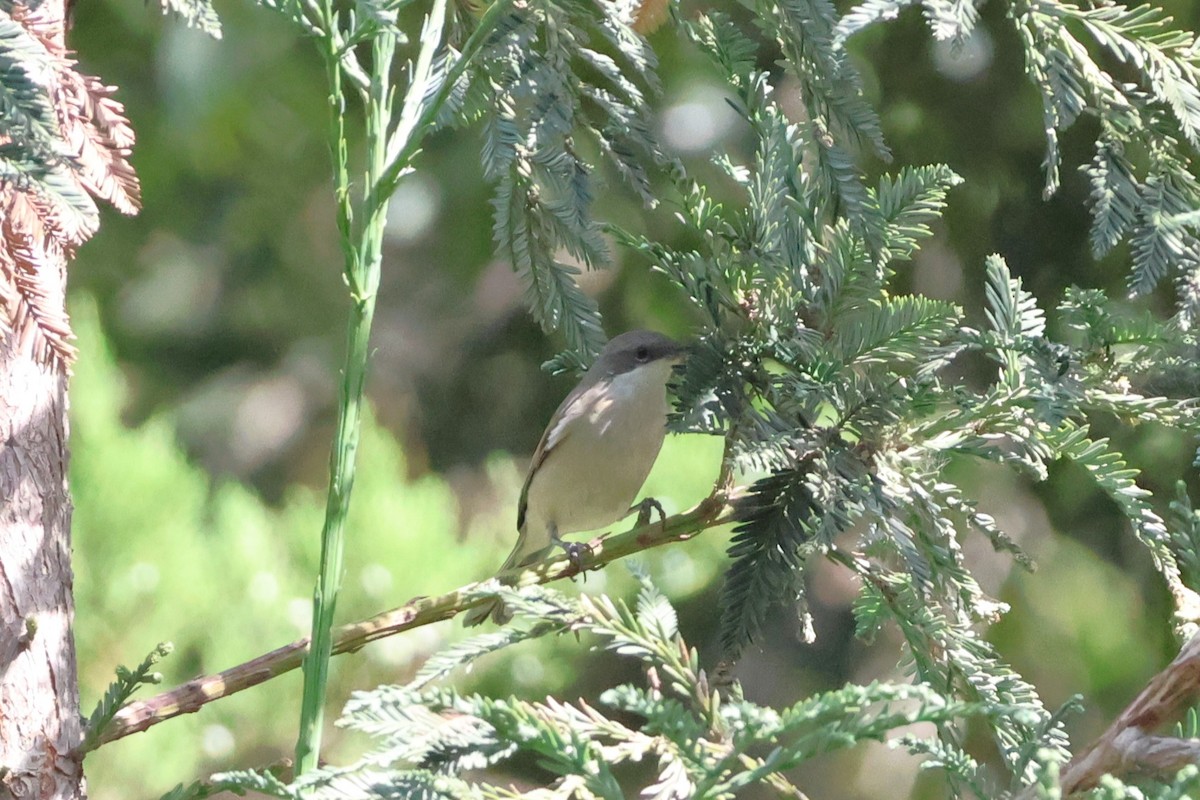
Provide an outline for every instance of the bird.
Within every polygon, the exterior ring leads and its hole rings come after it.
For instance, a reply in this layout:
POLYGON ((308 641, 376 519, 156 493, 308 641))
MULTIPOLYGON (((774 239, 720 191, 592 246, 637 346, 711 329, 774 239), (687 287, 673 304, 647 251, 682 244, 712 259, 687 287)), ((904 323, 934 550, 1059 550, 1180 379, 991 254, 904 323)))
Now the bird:
MULTIPOLYGON (((668 408, 665 389, 674 365, 685 360, 686 346, 662 334, 647 330, 633 330, 612 338, 552 416, 533 455, 518 504, 516 545, 499 572, 531 564, 557 543, 576 561, 585 545, 564 541, 561 536, 611 525, 640 508, 645 518, 657 503, 649 499, 639 506, 632 505, 658 456, 665 437, 668 408)), ((513 616, 498 597, 470 610, 464 618, 464 626, 477 626, 489 618, 502 625, 513 616)))

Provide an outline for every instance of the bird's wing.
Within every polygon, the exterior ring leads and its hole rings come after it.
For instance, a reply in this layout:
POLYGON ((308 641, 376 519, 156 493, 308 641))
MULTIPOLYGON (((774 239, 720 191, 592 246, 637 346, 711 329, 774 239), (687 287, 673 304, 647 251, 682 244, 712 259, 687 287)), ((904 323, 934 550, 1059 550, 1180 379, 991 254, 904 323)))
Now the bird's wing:
POLYGON ((574 406, 589 402, 589 392, 597 387, 600 381, 587 381, 585 375, 585 381, 576 386, 564 399, 551 418, 555 423, 547 426, 536 448, 520 495, 518 507, 518 530, 523 531, 526 513, 528 493, 533 476, 549 455, 567 436, 574 406))

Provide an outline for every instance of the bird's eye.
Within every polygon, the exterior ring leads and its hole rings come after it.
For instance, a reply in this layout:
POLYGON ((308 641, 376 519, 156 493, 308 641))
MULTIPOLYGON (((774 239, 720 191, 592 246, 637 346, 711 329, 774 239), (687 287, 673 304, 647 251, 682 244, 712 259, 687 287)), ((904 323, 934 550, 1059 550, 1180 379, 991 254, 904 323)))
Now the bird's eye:
POLYGON ((649 349, 645 346, 639 346, 637 349, 635 354, 637 361, 644 362, 648 361, 650 356, 649 349))

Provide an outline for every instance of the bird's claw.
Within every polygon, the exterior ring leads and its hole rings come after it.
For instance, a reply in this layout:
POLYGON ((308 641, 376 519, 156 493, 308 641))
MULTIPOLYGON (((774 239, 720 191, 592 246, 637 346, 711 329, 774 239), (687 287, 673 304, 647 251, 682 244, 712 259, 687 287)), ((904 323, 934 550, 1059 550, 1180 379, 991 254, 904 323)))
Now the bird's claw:
POLYGON ((637 527, 642 527, 650 522, 653 512, 657 511, 662 525, 665 531, 666 516, 665 512, 661 504, 654 498, 649 497, 644 499, 635 507, 638 511, 637 523, 637 527))
POLYGON ((586 554, 590 554, 590 549, 586 543, 574 542, 566 542, 563 546, 568 558, 577 569, 581 568, 583 559, 586 554))
POLYGON ((585 574, 584 569, 583 561, 585 557, 591 554, 591 548, 587 543, 566 541, 561 539, 556 542, 563 550, 573 568, 575 574, 585 574))
POLYGON ((583 571, 583 558, 592 553, 592 548, 589 547, 586 542, 569 542, 556 536, 552 541, 562 548, 566 556, 566 560, 570 561, 572 569, 575 569, 575 575, 587 575, 583 571))

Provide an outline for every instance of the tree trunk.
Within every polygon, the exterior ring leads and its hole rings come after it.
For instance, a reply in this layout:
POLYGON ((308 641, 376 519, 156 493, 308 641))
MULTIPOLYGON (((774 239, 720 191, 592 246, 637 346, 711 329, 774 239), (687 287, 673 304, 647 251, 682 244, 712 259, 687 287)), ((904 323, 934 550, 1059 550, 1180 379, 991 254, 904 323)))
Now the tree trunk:
POLYGON ((0 343, 0 771, 0 798, 77 798, 83 795, 82 763, 73 751, 82 740, 74 646, 70 524, 71 508, 67 493, 66 380, 60 365, 36 360, 30 347, 23 347, 15 335, 0 343))
POLYGON ((28 180, 0 183, 0 799, 70 800, 84 795, 81 756, 76 752, 82 738, 74 644, 70 527, 71 507, 67 490, 67 377, 74 352, 65 306, 66 264, 74 248, 94 234, 100 220, 91 196, 108 200, 122 213, 135 214, 139 203, 137 180, 127 160, 134 137, 109 87, 77 72, 64 41, 65 0, 6 3, 5 14, 28 35, 5 34, 20 46, 8 51, 7 80, 26 84, 9 101, 40 124, 26 130, 14 124, 0 142, 26 161, 20 168, 28 180))

